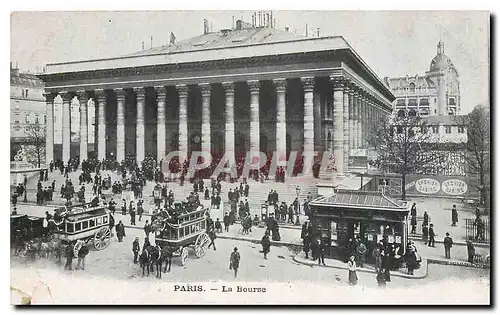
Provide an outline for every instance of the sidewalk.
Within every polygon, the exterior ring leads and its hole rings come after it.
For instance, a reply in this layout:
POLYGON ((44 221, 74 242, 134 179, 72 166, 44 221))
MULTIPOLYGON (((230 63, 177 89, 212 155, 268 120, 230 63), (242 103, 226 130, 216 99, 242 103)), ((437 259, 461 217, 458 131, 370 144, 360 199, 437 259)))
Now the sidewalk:
MULTIPOLYGON (((294 256, 293 260, 298 263, 304 264, 313 267, 334 268, 339 269, 348 270, 347 264, 339 260, 330 258, 325 258, 325 265, 318 264, 316 260, 306 259, 304 253, 301 252, 294 256)), ((397 271, 392 271, 389 273, 393 276, 410 279, 421 279, 426 277, 428 272, 428 264, 427 259, 423 258, 419 269, 414 270, 414 274, 412 275, 406 274, 406 269, 401 269, 397 271)), ((362 267, 357 267, 357 272, 371 273, 376 274, 374 266, 366 264, 362 267)))

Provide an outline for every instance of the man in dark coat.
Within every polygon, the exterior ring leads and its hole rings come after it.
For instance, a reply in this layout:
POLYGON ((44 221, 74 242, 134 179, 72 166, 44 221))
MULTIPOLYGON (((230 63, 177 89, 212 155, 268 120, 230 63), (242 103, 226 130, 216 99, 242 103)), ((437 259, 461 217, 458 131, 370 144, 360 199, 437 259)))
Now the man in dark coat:
POLYGON ((269 236, 269 232, 267 231, 266 230, 265 234, 262 239, 261 242, 262 247, 264 255, 264 259, 268 260, 267 259, 267 255, 270 251, 271 242, 270 241, 269 236))
POLYGON ((411 228, 412 226, 410 234, 416 234, 417 219, 416 216, 412 216, 411 219, 411 228))
POLYGON ((318 245, 318 266, 321 262, 324 266, 325 264, 324 259, 325 243, 319 238, 317 239, 318 245))
POLYGON ((428 236, 429 230, 427 225, 423 225, 422 228, 422 240, 424 241, 424 245, 427 245, 428 240, 428 236))
POLYGON ((429 223, 429 217, 426 211, 425 210, 423 217, 423 225, 428 225, 429 223))
POLYGON ((237 273, 239 266, 240 260, 241 258, 239 253, 236 247, 235 247, 233 252, 231 253, 230 258, 230 264, 229 269, 235 270, 234 271, 234 275, 235 279, 237 277, 237 273))
POLYGON ((116 226, 116 231, 117 237, 119 242, 122 242, 123 238, 123 237, 127 236, 125 234, 125 228, 121 220, 120 220, 118 224, 116 226))
POLYGON ((134 259, 133 261, 135 265, 138 261, 138 254, 140 251, 139 237, 135 237, 135 239, 133 243, 133 248, 134 259))
POLYGON ((228 213, 226 212, 223 218, 223 220, 225 232, 229 232, 230 219, 228 213))
POLYGON ((469 263, 473 263, 474 261, 475 250, 474 246, 472 242, 472 237, 468 237, 470 238, 467 241, 467 247, 468 261, 469 263))
POLYGON ((85 244, 83 244, 78 252, 78 258, 76 270, 80 269, 80 265, 82 270, 85 270, 85 259, 89 252, 88 246, 85 244))
POLYGON ((146 237, 149 237, 149 233, 151 232, 151 224, 148 223, 148 221, 147 219, 144 226, 144 230, 146 237))
POLYGON ((412 217, 416 217, 417 216, 417 212, 416 203, 413 203, 412 208, 411 206, 410 214, 412 217))
POLYGON ((451 226, 457 226, 458 218, 458 212, 456 208, 456 205, 453 205, 452 210, 452 222, 451 226))
POLYGON ((445 258, 449 259, 451 258, 450 251, 451 248, 453 244, 452 238, 448 235, 451 235, 447 232, 443 242, 444 243, 445 253, 445 258))
POLYGON ((433 224, 430 224, 429 231, 429 239, 428 246, 431 247, 435 247, 435 234, 433 226, 433 224))
POLYGON ((310 238, 308 234, 305 234, 303 238, 303 250, 305 254, 305 258, 307 259, 309 258, 308 256, 310 248, 310 238))
POLYGON ((73 270, 72 267, 72 262, 74 257, 74 253, 73 248, 74 250, 74 245, 71 241, 66 247, 65 254, 66 259, 66 263, 64 269, 67 270, 73 270))
POLYGON ((212 227, 211 227, 208 232, 208 236, 209 236, 211 242, 210 243, 208 246, 209 249, 213 244, 214 250, 215 252, 216 250, 216 246, 214 240, 215 242, 216 236, 215 229, 212 227))

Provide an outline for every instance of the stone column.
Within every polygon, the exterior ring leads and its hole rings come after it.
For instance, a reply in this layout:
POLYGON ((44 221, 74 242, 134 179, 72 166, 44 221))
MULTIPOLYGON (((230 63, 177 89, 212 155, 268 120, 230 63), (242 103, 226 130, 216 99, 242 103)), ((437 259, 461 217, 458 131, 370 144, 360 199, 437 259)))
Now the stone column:
POLYGON ((314 106, 313 102, 314 96, 314 86, 315 82, 314 77, 302 77, 301 80, 303 85, 304 91, 304 137, 303 152, 309 154, 313 154, 314 150, 314 106))
POLYGON ((335 160, 335 165, 337 169, 337 176, 342 177, 344 174, 344 78, 340 77, 332 76, 329 78, 333 85, 333 115, 334 123, 333 148, 333 152, 335 160))
POLYGON ((119 163, 125 160, 125 96, 126 94, 123 88, 113 89, 116 94, 117 102, 117 128, 116 159, 119 163))
POLYGON ((350 149, 349 142, 349 89, 346 81, 345 84, 343 94, 343 150, 343 168, 344 174, 348 172, 349 150, 350 149))
POLYGON ((349 147, 348 156, 350 156, 350 150, 354 148, 355 148, 355 130, 354 126, 355 122, 355 99, 354 101, 355 94, 354 89, 354 85, 350 85, 349 92, 349 143, 349 147))
POLYGON ((188 87, 184 84, 179 85, 175 85, 177 90, 179 99, 179 131, 178 136, 179 134, 178 145, 179 145, 178 150, 185 156, 180 156, 179 161, 184 161, 184 158, 187 158, 188 150, 188 124, 187 117, 188 87))
POLYGON ((224 89, 225 93, 225 148, 225 153, 229 160, 229 164, 232 168, 235 164, 235 142, 234 109, 234 86, 233 82, 223 82, 222 85, 224 89))
POLYGON ((145 120, 144 122, 145 114, 145 89, 142 87, 138 87, 133 89, 136 94, 136 104, 137 108, 136 125, 136 162, 140 167, 145 158, 145 120))
POLYGON ((71 121, 70 123, 71 115, 70 113, 72 96, 69 92, 61 92, 60 94, 63 100, 62 109, 62 160, 65 165, 67 164, 71 156, 70 154, 71 134, 70 135, 71 127, 71 121))
POLYGON ((260 125, 259 108, 259 104, 260 82, 257 80, 248 80, 247 83, 249 88, 250 94, 250 151, 253 157, 260 157, 260 125))
POLYGON ((101 161, 106 158, 106 114, 105 116, 106 110, 106 95, 103 89, 99 89, 95 91, 97 102, 97 109, 98 115, 97 119, 98 131, 97 139, 98 145, 98 159, 101 161))
POLYGON ((274 79, 273 82, 276 87, 277 102, 276 105, 276 153, 278 156, 278 162, 286 161, 286 98, 286 79, 274 79))
POLYGON ((366 104, 366 100, 365 93, 363 90, 360 95, 361 106, 360 107, 360 148, 365 148, 365 135, 366 129, 365 122, 366 104))
POLYGON ((80 116, 80 147, 79 153, 80 161, 86 160, 88 157, 88 109, 87 111, 88 105, 88 96, 86 91, 78 91, 77 93, 79 102, 80 116))
POLYGON ((44 93, 46 101, 46 148, 46 162, 47 166, 51 161, 54 161, 54 103, 53 103, 55 96, 53 93, 44 93))
POLYGON ((201 147, 201 151, 211 154, 211 134, 210 111, 211 89, 211 85, 208 83, 203 83, 199 85, 201 91, 202 101, 202 129, 201 127, 202 132, 201 139, 202 140, 201 147))
POLYGON ((166 92, 166 88, 162 86, 155 87, 157 101, 157 163, 164 159, 166 155, 166 116, 165 112, 166 92))
POLYGON ((361 148, 362 136, 362 126, 361 122, 362 104, 362 99, 361 90, 358 90, 357 95, 356 118, 357 118, 356 125, 356 148, 359 149, 361 148))

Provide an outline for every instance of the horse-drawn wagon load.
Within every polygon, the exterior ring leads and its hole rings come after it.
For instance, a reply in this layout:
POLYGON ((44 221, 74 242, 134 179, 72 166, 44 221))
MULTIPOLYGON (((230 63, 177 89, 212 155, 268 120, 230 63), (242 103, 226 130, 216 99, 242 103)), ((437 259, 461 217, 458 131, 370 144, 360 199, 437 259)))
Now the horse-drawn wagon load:
POLYGON ((80 240, 84 241, 85 243, 92 242, 96 250, 102 250, 110 245, 111 231, 109 226, 110 216, 108 212, 104 206, 93 207, 89 207, 89 203, 68 208, 57 209, 54 218, 54 223, 56 227, 53 233, 56 238, 66 243, 73 242, 80 240))
POLYGON ((203 257, 207 251, 210 239, 207 233, 207 216, 209 210, 200 205, 193 209, 181 209, 181 204, 176 204, 176 210, 172 213, 175 215, 156 215, 155 219, 152 224, 152 228, 155 234, 155 242, 161 247, 168 247, 177 255, 181 257, 181 265, 184 265, 188 257, 188 247, 193 247, 195 256, 199 258, 203 257))

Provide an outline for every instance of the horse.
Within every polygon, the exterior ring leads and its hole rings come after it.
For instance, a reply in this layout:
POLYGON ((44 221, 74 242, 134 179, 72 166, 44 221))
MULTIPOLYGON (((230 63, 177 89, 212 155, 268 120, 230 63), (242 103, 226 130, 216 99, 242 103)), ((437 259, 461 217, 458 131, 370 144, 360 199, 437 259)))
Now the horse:
POLYGON ((150 271, 150 255, 148 249, 149 248, 143 248, 143 250, 140 256, 139 257, 139 262, 142 269, 142 277, 144 277, 145 273, 145 269, 147 269, 147 274, 149 277, 150 271))
POLYGON ((149 252, 149 259, 152 270, 154 270, 153 268, 155 265, 156 269, 156 277, 161 278, 161 276, 162 270, 161 270, 164 258, 164 256, 161 247, 157 247, 151 246, 149 252))

